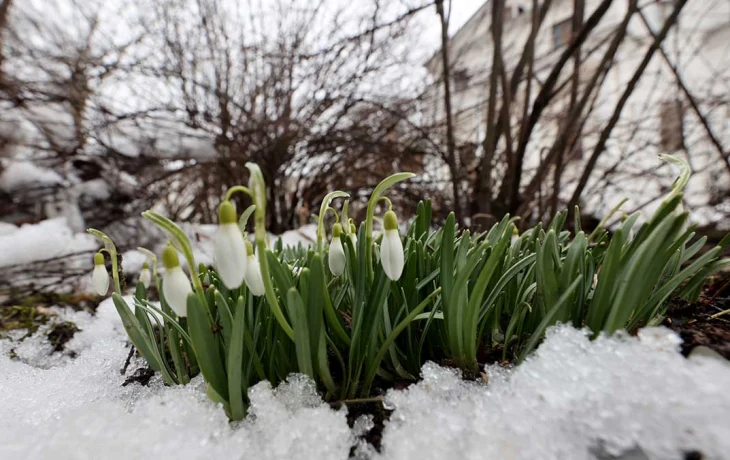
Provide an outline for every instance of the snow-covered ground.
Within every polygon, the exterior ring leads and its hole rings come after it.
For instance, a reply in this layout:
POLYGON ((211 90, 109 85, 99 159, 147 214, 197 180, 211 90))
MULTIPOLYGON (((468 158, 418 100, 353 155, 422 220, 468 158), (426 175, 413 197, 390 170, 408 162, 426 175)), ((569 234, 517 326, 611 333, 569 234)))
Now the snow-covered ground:
POLYGON ((110 300, 101 304, 95 318, 86 313, 59 313, 83 329, 66 346, 78 356, 51 355, 41 332, 21 343, 0 339, 0 459, 198 459, 207 458, 230 459, 346 459, 353 445, 360 458, 404 459, 483 458, 508 459, 588 459, 629 452, 638 448, 650 459, 681 459, 686 451, 699 450, 709 459, 730 458, 730 369, 728 362, 705 356, 686 359, 677 351, 678 337, 666 329, 646 329, 636 337, 618 337, 590 342, 581 332, 566 326, 552 329, 543 345, 523 365, 509 370, 494 366, 487 368, 488 384, 462 381, 455 372, 430 363, 423 367, 423 381, 403 391, 389 391, 385 403, 394 410, 384 432, 382 454, 358 442, 357 432, 369 423, 357 423, 355 432, 347 426, 345 409, 333 410, 316 395, 312 382, 299 375, 275 389, 262 382, 249 392, 252 404, 248 420, 230 425, 221 409, 205 396, 200 378, 187 387, 165 387, 157 376, 147 388, 136 384, 121 386, 126 377, 119 372, 128 352, 124 331, 110 300), (18 358, 8 358, 11 347, 18 358))

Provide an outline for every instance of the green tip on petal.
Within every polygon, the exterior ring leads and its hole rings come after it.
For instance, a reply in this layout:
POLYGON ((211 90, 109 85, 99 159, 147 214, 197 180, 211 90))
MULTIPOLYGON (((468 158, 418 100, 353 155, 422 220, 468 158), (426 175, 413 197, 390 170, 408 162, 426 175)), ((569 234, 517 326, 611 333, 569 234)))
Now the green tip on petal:
POLYGON ((163 249, 161 258, 164 268, 168 270, 175 268, 179 266, 179 259, 177 253, 174 248, 170 244, 163 249))
POLYGON ((391 209, 385 213, 384 220, 384 227, 386 231, 391 230, 397 230, 398 228, 397 216, 391 209))
POLYGON ((219 224, 221 225, 226 224, 237 223, 237 218, 236 211, 235 207, 231 201, 225 199, 219 206, 218 210, 219 224))
POLYGON ((144 269, 148 269, 149 267, 149 266, 148 262, 144 262, 143 265, 142 269, 143 268, 144 269))
POLYGON ((104 265, 105 261, 104 259, 104 255, 100 252, 97 252, 94 256, 94 264, 97 265, 104 265))
POLYGON ((333 227, 332 236, 334 238, 339 238, 342 233, 342 227, 340 223, 336 223, 333 227))
POLYGON ((253 255, 254 253, 254 249, 253 245, 249 240, 245 240, 246 249, 247 255, 253 255))

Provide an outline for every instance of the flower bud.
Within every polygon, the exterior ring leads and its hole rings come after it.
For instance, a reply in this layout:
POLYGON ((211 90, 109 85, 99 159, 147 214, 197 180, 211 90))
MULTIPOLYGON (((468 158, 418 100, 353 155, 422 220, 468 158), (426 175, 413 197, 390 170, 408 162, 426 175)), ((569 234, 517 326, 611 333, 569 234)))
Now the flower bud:
POLYGON ((353 246, 357 252, 357 231, 356 227, 354 223, 350 222, 349 227, 350 227, 350 231, 349 236, 353 246))
POLYGON ((244 280, 247 260, 245 242, 237 221, 235 207, 229 200, 222 202, 218 209, 219 217, 219 224, 218 229, 214 237, 214 258, 216 270, 224 285, 229 289, 234 289, 239 287, 244 280))
POLYGON ((394 281, 398 280, 402 273, 404 266, 404 251, 398 230, 397 216, 391 209, 385 213, 384 220, 384 227, 385 231, 382 240, 380 254, 381 261, 384 271, 388 278, 394 281))
POLYGON ((106 295, 108 291, 110 281, 109 279, 109 275, 105 267, 104 256, 101 252, 97 252, 94 256, 94 264, 95 266, 92 275, 93 286, 96 292, 100 295, 106 295))
POLYGON ((245 282, 251 292, 254 296, 261 296, 265 293, 265 289, 260 267, 258 260, 254 254, 253 246, 250 241, 245 241, 247 253, 247 266, 245 274, 245 282))
POLYGON ((346 259, 343 247, 340 238, 342 231, 341 224, 337 223, 333 226, 332 239, 329 248, 328 262, 330 270, 335 276, 340 276, 344 271, 346 263, 346 259))
POLYGON ((148 263, 146 262, 145 262, 139 276, 139 282, 141 282, 145 288, 146 289, 148 289, 151 283, 151 274, 148 263))
POLYGON ((180 317, 187 317, 187 297, 192 292, 192 288, 187 277, 180 267, 178 255, 174 248, 170 244, 162 251, 162 262, 165 269, 165 273, 163 277, 162 289, 165 300, 172 310, 180 317))

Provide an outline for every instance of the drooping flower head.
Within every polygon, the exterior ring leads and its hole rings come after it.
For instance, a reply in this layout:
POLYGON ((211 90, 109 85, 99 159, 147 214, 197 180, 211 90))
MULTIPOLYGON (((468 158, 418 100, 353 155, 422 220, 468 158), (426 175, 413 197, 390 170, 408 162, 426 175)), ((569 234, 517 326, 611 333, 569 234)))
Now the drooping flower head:
POLYGON ((109 275, 105 266, 104 256, 102 252, 97 252, 94 256, 94 269, 92 273, 92 280, 95 291, 100 295, 106 295, 109 287, 109 275))
POLYGON ((341 224, 337 223, 333 225, 332 237, 329 248, 328 262, 330 270, 335 276, 340 276, 344 271, 346 263, 346 259, 343 246, 340 238, 342 233, 342 228, 341 224))
POLYGON ((143 267, 140 273, 139 280, 143 285, 146 289, 148 289, 151 283, 152 278, 148 263, 144 261, 143 267))
POLYGON ((398 280, 402 273, 404 266, 404 252, 402 242, 399 235, 397 217, 394 211, 390 210, 385 213, 384 220, 384 233, 381 245, 380 253, 381 261, 384 271, 388 278, 394 281, 398 280))
POLYGON ((262 296, 265 292, 265 288, 258 259, 255 257, 253 245, 247 239, 245 242, 247 254, 247 266, 245 276, 245 282, 251 292, 254 296, 262 296))
POLYGON ((242 233, 238 226, 235 207, 230 201, 226 200, 221 203, 218 210, 219 220, 218 229, 214 237, 214 257, 216 270, 224 285, 229 289, 238 288, 244 281, 247 263, 246 248, 242 233))
POLYGON ((180 317, 187 317, 187 297, 192 291, 189 279, 181 269, 177 253, 171 245, 167 245, 162 253, 162 262, 165 269, 165 273, 163 277, 162 288, 163 294, 166 301, 172 310, 180 317))

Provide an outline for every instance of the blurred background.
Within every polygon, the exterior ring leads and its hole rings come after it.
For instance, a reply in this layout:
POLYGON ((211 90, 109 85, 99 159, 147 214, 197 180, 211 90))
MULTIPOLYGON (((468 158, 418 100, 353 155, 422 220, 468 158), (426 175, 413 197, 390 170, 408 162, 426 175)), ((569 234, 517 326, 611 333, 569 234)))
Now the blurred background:
POLYGON ((558 211, 579 206, 584 227, 591 228, 625 197, 624 211, 652 211, 672 185, 676 171, 657 156, 670 153, 686 159, 694 170, 683 204, 702 233, 716 239, 730 224, 730 0, 0 0, 0 302, 9 303, 29 294, 84 291, 98 244, 83 231, 90 226, 107 231, 124 254, 124 268, 132 277, 144 261, 136 246, 158 247, 165 240, 139 216, 150 207, 180 223, 200 248, 199 260, 207 262, 206 244, 219 202, 228 187, 249 181, 245 162, 257 162, 269 186, 267 225, 272 234, 296 234, 290 241, 306 241, 312 236, 310 224, 324 194, 339 188, 352 194, 350 215, 360 222, 369 193, 381 179, 397 171, 412 171, 419 176, 391 194, 402 221, 412 215, 419 200, 432 199, 437 222, 454 210, 461 225, 483 230, 506 214, 520 216, 522 227, 547 220, 558 211))

